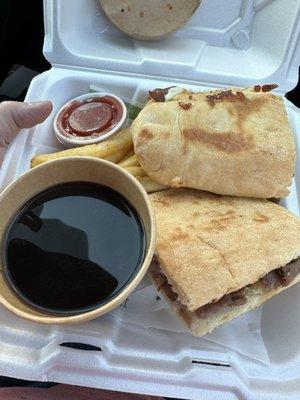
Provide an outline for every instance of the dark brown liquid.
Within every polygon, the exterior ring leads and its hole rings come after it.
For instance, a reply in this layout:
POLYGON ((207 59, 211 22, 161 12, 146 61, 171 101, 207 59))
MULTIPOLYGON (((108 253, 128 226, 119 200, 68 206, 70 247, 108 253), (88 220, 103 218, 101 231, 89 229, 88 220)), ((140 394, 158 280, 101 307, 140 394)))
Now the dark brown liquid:
POLYGON ((27 203, 14 219, 7 232, 4 253, 4 268, 7 279, 20 297, 28 303, 43 310, 55 313, 74 314, 86 310, 94 309, 117 295, 135 275, 144 257, 145 242, 143 225, 133 206, 122 196, 110 188, 95 184, 76 182, 56 186, 38 195, 27 203))

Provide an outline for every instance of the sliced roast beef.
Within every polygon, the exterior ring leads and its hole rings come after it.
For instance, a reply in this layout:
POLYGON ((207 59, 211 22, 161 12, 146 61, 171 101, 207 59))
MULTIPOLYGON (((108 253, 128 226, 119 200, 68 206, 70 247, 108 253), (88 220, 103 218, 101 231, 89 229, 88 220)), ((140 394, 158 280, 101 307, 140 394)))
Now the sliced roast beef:
POLYGON ((244 293, 244 289, 240 289, 240 290, 225 295, 220 299, 218 301, 207 304, 199 308, 195 311, 196 315, 200 318, 202 318, 210 316, 218 312, 222 309, 228 307, 240 306, 245 304, 247 303, 247 299, 244 293))
POLYGON ((277 288, 281 286, 281 280, 277 270, 274 270, 269 273, 262 278, 261 277, 261 282, 264 289, 273 289, 277 288))
POLYGON ((284 286, 288 286, 295 277, 297 276, 300 271, 300 259, 296 259, 291 262, 284 267, 280 268, 278 271, 281 281, 281 285, 284 286))
MULTIPOLYGON (((282 286, 288 286, 291 282, 300 272, 300 258, 295 260, 294 260, 285 266, 276 270, 270 272, 260 279, 263 289, 268 290, 272 290, 282 286)), ((205 305, 194 311, 198 318, 206 318, 219 312, 226 308, 245 305, 247 302, 247 298, 245 294, 245 287, 239 290, 225 295, 218 300, 205 305)), ((170 301, 175 304, 181 315, 186 321, 191 318, 191 314, 184 305, 180 303, 177 293, 173 290, 172 286, 168 283, 167 279, 160 269, 159 262, 155 256, 150 268, 150 273, 157 286, 159 291, 161 290, 170 301)))

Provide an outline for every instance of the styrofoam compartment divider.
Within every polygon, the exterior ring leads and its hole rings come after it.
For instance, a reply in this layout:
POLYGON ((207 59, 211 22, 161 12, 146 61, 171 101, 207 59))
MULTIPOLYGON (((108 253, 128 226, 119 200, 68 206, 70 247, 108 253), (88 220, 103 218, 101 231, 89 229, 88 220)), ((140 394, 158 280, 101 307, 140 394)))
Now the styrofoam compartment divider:
MULTIPOLYGON (((121 96, 143 102, 149 89, 174 84, 206 89, 229 84, 239 86, 262 82, 278 82, 282 93, 294 86, 297 79, 297 57, 300 53, 298 45, 300 4, 298 0, 227 0, 203 0, 202 5, 185 28, 169 39, 155 43, 144 43, 125 38, 110 25, 102 15, 97 0, 45 0, 45 54, 54 66, 51 70, 34 79, 28 91, 27 101, 50 99, 54 104, 53 113, 45 123, 31 130, 24 130, 10 147, 0 173, 1 189, 28 169, 31 157, 37 153, 53 151, 62 148, 53 135, 52 121, 56 111, 68 100, 87 91, 91 83, 121 96)), ((186 335, 122 324, 108 315, 88 323, 71 326, 48 326, 31 323, 0 309, 0 343, 1 349, 0 374, 26 379, 55 381, 108 389, 198 400, 285 399, 299 399, 300 385, 300 292, 299 287, 294 287, 270 300, 263 308, 262 329, 264 341, 270 357, 270 366, 253 361, 223 347, 186 335), (85 343, 94 346, 94 351, 76 350, 60 345, 67 342, 85 343)), ((299 215, 300 165, 298 158, 296 172, 290 195, 282 204, 299 215)), ((295 134, 299 131, 300 118, 298 109, 286 101, 289 118, 295 134)), ((300 154, 299 139, 296 135, 297 149, 300 154)))

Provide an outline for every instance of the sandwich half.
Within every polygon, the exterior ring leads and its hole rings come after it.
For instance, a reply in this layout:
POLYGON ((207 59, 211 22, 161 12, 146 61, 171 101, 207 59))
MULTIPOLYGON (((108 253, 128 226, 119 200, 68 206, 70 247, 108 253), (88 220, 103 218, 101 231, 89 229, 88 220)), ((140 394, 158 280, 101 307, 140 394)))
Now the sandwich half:
POLYGON ((141 165, 149 177, 162 185, 174 187, 188 187, 225 195, 264 198, 281 198, 288 194, 295 167, 295 146, 284 103, 282 98, 266 91, 272 88, 272 85, 257 86, 253 88, 194 93, 180 88, 161 89, 151 92, 152 97, 133 123, 131 128, 135 151, 141 165))
POLYGON ((222 196, 189 189, 172 189, 150 195, 155 210, 157 222, 157 242, 156 253, 150 268, 149 273, 158 290, 194 334, 200 336, 211 331, 220 325, 260 305, 276 294, 299 282, 300 278, 300 218, 278 205, 263 199, 245 198, 222 196))

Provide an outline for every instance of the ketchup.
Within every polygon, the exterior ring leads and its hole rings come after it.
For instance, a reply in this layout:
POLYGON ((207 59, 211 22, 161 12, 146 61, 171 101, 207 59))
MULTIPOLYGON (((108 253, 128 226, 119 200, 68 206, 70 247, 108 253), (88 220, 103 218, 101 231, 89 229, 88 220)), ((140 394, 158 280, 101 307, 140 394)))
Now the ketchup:
POLYGON ((118 100, 107 95, 107 96, 91 98, 83 100, 75 100, 61 110, 57 118, 57 127, 61 133, 67 136, 71 135, 73 136, 86 137, 90 136, 93 138, 104 134, 110 131, 121 119, 123 115, 123 110, 122 106, 118 100))

